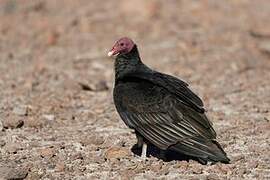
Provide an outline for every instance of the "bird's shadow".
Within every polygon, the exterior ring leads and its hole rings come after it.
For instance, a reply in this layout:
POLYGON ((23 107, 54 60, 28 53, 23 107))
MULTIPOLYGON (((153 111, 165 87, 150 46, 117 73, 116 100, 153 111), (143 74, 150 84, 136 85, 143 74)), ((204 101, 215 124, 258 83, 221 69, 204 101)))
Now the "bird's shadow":
MULTIPOLYGON (((206 163, 195 157, 190 156, 183 154, 177 152, 172 150, 166 150, 165 152, 162 150, 155 146, 151 144, 148 144, 147 149, 147 157, 152 156, 162 160, 166 162, 175 161, 173 160, 180 161, 186 161, 193 160, 198 162, 201 164, 205 165, 206 163), (164 152, 162 153, 161 153, 162 151, 164 152)), ((141 156, 142 148, 135 144, 131 149, 131 151, 135 154, 139 156, 141 156)))

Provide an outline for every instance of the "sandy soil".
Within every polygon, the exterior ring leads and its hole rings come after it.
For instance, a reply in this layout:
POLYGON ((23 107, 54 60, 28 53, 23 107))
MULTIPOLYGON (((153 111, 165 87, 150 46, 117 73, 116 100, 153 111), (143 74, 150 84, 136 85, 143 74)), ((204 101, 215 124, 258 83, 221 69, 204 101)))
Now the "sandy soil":
POLYGON ((128 1, 90 0, 50 0, 46 1, 34 0, 0 0, 0 179, 122 179, 270 179, 270 85, 269 81, 270 59, 270 4, 268 0, 249 1, 245 0, 209 1, 184 0, 154 1, 134 0, 128 1), (114 41, 121 36, 128 36, 134 39, 138 45, 144 62, 155 69, 180 77, 191 85, 192 89, 200 95, 204 101, 210 117, 218 134, 218 139, 231 159, 231 164, 202 165, 195 161, 175 161, 165 162, 155 157, 149 157, 145 162, 132 152, 131 148, 136 142, 135 136, 124 124, 116 113, 112 99, 112 91, 114 78, 113 69, 113 60, 106 56, 114 41))

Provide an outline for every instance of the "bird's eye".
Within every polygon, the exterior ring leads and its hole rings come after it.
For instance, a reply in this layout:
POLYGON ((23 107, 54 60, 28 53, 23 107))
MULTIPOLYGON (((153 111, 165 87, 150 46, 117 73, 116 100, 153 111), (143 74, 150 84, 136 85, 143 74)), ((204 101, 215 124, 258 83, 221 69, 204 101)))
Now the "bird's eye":
POLYGON ((125 43, 120 43, 120 46, 123 46, 124 44, 125 43))

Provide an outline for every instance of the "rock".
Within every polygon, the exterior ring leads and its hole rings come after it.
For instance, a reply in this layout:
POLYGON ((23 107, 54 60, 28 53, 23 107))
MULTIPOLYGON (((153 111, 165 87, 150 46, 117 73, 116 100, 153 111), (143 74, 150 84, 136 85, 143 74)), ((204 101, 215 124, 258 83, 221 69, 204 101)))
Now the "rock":
POLYGON ((24 124, 26 127, 39 128, 43 127, 46 123, 47 122, 40 118, 31 117, 27 117, 24 122, 24 124))
POLYGON ((4 119, 3 118, 2 124, 4 128, 8 129, 11 128, 9 129, 19 128, 23 126, 24 125, 24 121, 19 117, 14 115, 11 115, 9 116, 4 119))
POLYGON ((232 162, 243 161, 245 158, 245 156, 241 154, 238 155, 237 155, 233 158, 232 162))
POLYGON ((247 170, 244 168, 242 168, 238 170, 237 173, 239 175, 241 176, 239 177, 243 177, 243 175, 247 173, 247 170))
POLYGON ((219 170, 220 170, 220 172, 224 173, 222 174, 227 174, 232 171, 232 167, 226 164, 219 164, 221 165, 217 165, 219 170))
POLYGON ((219 180, 220 179, 218 175, 214 174, 210 174, 205 178, 208 180, 219 180))
POLYGON ((250 31, 251 36, 252 36, 256 38, 270 38, 270 32, 269 28, 265 28, 265 26, 261 27, 258 27, 257 26, 253 27, 250 31))
POLYGON ((11 153, 16 154, 18 151, 23 149, 20 143, 9 142, 5 144, 7 145, 4 146, 4 150, 8 152, 9 153, 11 153))
POLYGON ((0 140, 0 147, 2 147, 6 145, 6 142, 4 140, 0 140))
POLYGON ((54 148, 48 147, 50 148, 45 148, 40 150, 40 156, 44 158, 50 158, 56 155, 54 154, 56 153, 54 148))
POLYGON ((130 155, 129 154, 129 153, 127 149, 118 147, 113 147, 109 149, 105 152, 105 158, 108 159, 115 159, 124 158, 130 155))
POLYGON ((109 89, 109 87, 106 81, 102 80, 100 81, 93 85, 94 84, 88 84, 79 82, 80 87, 81 85, 82 90, 89 91, 105 91, 109 89))
POLYGON ((56 31, 50 31, 47 33, 47 37, 46 44, 50 46, 55 45, 56 45, 59 39, 60 35, 60 33, 56 31))
POLYGON ((14 169, 11 169, 8 173, 7 179, 10 180, 22 180, 26 178, 28 174, 28 169, 18 168, 14 169))
POLYGON ((109 89, 107 82, 103 80, 99 81, 95 86, 95 91, 105 91, 109 89))
POLYGON ((28 174, 29 169, 27 168, 14 168, 4 167, 0 167, 0 170, 1 178, 9 180, 22 180, 26 178, 28 174))
POLYGON ((258 161, 250 161, 252 162, 248 163, 248 169, 252 169, 257 168, 259 164, 258 161))
POLYGON ((269 116, 265 116, 264 119, 265 120, 267 121, 265 122, 269 122, 270 120, 270 113, 269 116))
POLYGON ((156 172, 160 172, 160 171, 162 168, 162 164, 158 163, 154 164, 150 167, 152 171, 156 172))
POLYGON ((65 163, 64 162, 60 162, 56 164, 55 169, 56 172, 63 172, 65 169, 65 163))
POLYGON ((83 148, 82 144, 79 142, 73 142, 73 146, 75 149, 75 151, 81 151, 83 148))
POLYGON ((46 120, 53 121, 55 118, 56 117, 52 114, 44 114, 43 116, 46 120))
POLYGON ((79 19, 75 18, 76 19, 72 19, 70 23, 71 26, 77 26, 79 23, 79 19))
POLYGON ((8 173, 11 169, 7 167, 0 167, 0 172, 1 176, 0 179, 3 180, 1 178, 6 179, 8 174, 8 173))
POLYGON ((202 174, 203 173, 203 169, 202 169, 201 165, 194 164, 196 165, 192 166, 192 173, 195 174, 202 174))
POLYGON ((97 145, 102 145, 104 142, 105 141, 103 137, 94 135, 86 137, 85 137, 81 139, 81 143, 85 146, 90 145, 94 145, 92 144, 97 145))
POLYGON ((72 160, 76 160, 79 159, 83 160, 83 156, 80 152, 75 154, 71 157, 72 160))
POLYGON ((41 1, 39 2, 38 0, 37 3, 36 3, 31 7, 30 8, 35 11, 41 11, 46 9, 46 3, 41 1))
POLYGON ((79 81, 79 85, 80 85, 82 90, 87 91, 93 91, 93 88, 91 87, 87 84, 80 82, 79 81))
POLYGON ((270 55, 270 41, 263 41, 259 43, 259 47, 260 51, 268 55, 270 55))
POLYGON ((13 108, 13 113, 20 116, 27 116, 28 114, 28 110, 29 110, 28 106, 17 106, 13 108))
POLYGON ((0 119, 0 130, 1 132, 4 128, 2 121, 2 119, 0 119))

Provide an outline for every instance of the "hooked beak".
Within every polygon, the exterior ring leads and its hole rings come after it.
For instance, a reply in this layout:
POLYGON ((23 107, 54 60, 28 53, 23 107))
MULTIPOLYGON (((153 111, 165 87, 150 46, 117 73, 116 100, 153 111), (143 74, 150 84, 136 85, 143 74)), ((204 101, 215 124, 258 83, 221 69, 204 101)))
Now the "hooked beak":
POLYGON ((112 56, 116 56, 120 53, 118 51, 113 48, 108 52, 108 56, 110 57, 112 56))
POLYGON ((108 52, 108 56, 110 57, 114 54, 114 50, 113 52, 112 50, 108 52))

